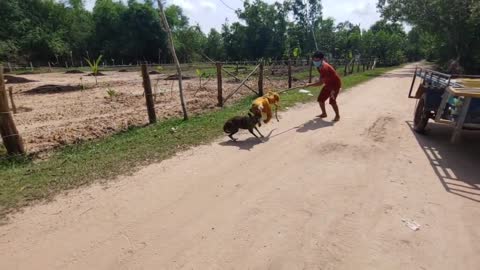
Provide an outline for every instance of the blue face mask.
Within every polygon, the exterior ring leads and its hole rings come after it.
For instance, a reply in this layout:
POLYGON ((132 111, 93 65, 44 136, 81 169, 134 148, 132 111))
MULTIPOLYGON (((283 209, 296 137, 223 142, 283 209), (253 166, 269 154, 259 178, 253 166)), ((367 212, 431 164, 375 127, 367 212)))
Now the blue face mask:
POLYGON ((323 61, 313 61, 313 64, 316 65, 314 66, 318 68, 322 67, 323 63, 323 61))

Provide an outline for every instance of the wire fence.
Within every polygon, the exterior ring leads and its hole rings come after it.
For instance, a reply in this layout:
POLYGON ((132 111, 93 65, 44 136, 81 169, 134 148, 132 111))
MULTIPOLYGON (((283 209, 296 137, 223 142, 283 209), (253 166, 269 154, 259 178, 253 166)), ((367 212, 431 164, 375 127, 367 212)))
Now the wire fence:
MULTIPOLYGON (((181 65, 181 69, 185 71, 185 75, 194 78, 205 77, 204 82, 200 81, 198 88, 188 97, 193 99, 197 97, 197 92, 203 87, 202 91, 217 94, 217 99, 214 105, 222 107, 234 97, 239 97, 251 94, 262 95, 266 88, 276 90, 292 88, 304 85, 318 78, 318 73, 310 60, 304 59, 276 60, 240 61, 228 61, 216 62, 210 59, 209 62, 186 63, 181 65)), ((362 72, 376 67, 381 62, 374 58, 366 59, 327 59, 328 62, 334 66, 339 74, 347 76, 353 73, 362 72)), ((155 63, 144 63, 152 73, 156 71, 166 76, 170 73, 176 74, 175 65, 159 65, 155 63)), ((108 71, 119 71, 123 69, 128 69, 132 71, 140 71, 141 64, 137 65, 105 65, 101 67, 108 71)), ((47 72, 66 72, 65 68, 53 67, 37 67, 33 66, 33 70, 39 69, 38 73, 47 72)), ((158 83, 152 77, 153 95, 156 101, 158 94, 157 87, 158 83)), ((92 88, 104 87, 108 90, 116 84, 99 86, 92 86, 92 88)), ((21 134, 2 134, 3 139, 21 134)), ((0 160, 6 159, 6 155, 0 150, 0 160)), ((10 64, 11 67, 15 67, 13 71, 21 71, 20 67, 10 64)), ((131 110, 135 114, 140 112, 137 106, 131 110)), ((126 113, 120 109, 110 113, 126 113)), ((179 78, 172 77, 172 90, 174 82, 179 78)), ((137 88, 142 86, 141 82, 135 82, 137 88)), ((2 112, 2 114, 10 114, 13 112, 2 112)), ((212 98, 205 102, 214 102, 212 98)), ((22 73, 14 73, 15 77, 22 73)), ((9 99, 13 101, 12 93, 9 99)), ((13 113, 13 117, 18 116, 13 113)), ((180 106, 174 104, 171 106, 180 106)))

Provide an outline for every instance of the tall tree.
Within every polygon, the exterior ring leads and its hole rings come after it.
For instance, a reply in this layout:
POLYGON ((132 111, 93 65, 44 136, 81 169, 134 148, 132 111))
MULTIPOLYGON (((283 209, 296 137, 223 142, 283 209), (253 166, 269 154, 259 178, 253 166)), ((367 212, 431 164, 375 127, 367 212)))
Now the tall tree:
POLYGON ((479 21, 480 5, 478 0, 424 0, 420 2, 415 0, 379 0, 378 6, 384 17, 394 21, 405 21, 434 36, 439 42, 437 49, 440 62, 444 62, 450 59, 456 59, 468 70, 472 72, 476 71, 480 71, 479 62, 480 64, 480 32, 479 21))
POLYGON ((217 60, 221 60, 225 59, 225 57, 224 50, 225 50, 221 34, 216 30, 212 28, 209 33, 207 39, 205 46, 205 54, 211 58, 217 60))

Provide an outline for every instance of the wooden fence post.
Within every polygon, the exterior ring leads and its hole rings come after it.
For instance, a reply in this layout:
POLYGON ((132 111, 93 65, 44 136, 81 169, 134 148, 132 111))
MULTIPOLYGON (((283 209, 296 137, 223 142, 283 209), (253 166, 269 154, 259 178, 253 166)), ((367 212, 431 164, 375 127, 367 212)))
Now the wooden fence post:
POLYGON ((360 71, 360 69, 361 61, 357 61, 357 73, 361 72, 360 71))
POLYGON ((313 63, 314 62, 310 61, 309 70, 309 83, 312 83, 312 75, 313 67, 313 63))
POLYGON ((10 63, 11 62, 7 62, 8 67, 9 71, 9 72, 13 72, 12 67, 10 63))
MULTIPOLYGON (((223 107, 223 93, 222 74, 222 64, 220 63, 216 63, 217 75, 217 89, 218 93, 217 94, 217 99, 218 103, 217 106, 222 107, 223 107)), ((237 64, 238 66, 238 63, 237 64)))
POLYGON ((289 89, 292 88, 292 74, 291 59, 288 59, 288 87, 289 89))
POLYGON ((348 74, 348 65, 349 67, 348 63, 349 64, 347 59, 345 59, 344 64, 345 62, 344 72, 344 76, 347 76, 348 74))
POLYGON ((17 112, 13 97, 13 87, 9 87, 8 90, 10 99, 10 103, 14 114, 18 113, 17 112))
POLYGON ((264 94, 264 85, 263 81, 264 71, 264 62, 262 59, 259 67, 258 85, 259 96, 263 96, 264 94))
POLYGON ((12 116, 9 109, 7 96, 4 81, 3 71, 3 67, 4 66, 0 65, 0 134, 3 140, 4 145, 9 155, 21 155, 25 154, 25 151, 23 141, 20 135, 19 135, 12 116))
POLYGON ((143 83, 145 94, 147 110, 148 111, 149 123, 152 124, 156 123, 156 116, 153 98, 152 95, 152 90, 151 83, 148 72, 147 66, 146 64, 142 64, 141 68, 142 72, 143 83))
POLYGON ((69 68, 68 63, 69 62, 65 61, 65 67, 68 69, 69 68))
POLYGON ((34 70, 33 63, 31 62, 30 61, 30 66, 32 73, 34 70))
POLYGON ((48 61, 49 72, 52 72, 51 63, 48 61))

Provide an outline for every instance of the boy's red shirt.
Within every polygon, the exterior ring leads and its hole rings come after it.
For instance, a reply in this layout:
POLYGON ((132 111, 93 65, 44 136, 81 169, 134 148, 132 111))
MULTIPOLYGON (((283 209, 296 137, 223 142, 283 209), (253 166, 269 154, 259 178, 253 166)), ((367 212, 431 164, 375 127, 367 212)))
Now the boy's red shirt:
POLYGON ((340 78, 333 67, 331 65, 324 61, 322 67, 318 69, 319 72, 321 76, 321 79, 325 85, 326 86, 334 86, 339 87, 341 86, 341 82, 340 78))

